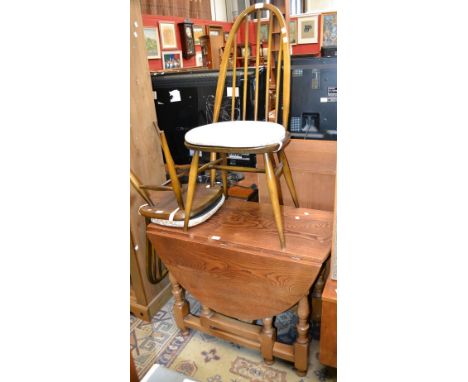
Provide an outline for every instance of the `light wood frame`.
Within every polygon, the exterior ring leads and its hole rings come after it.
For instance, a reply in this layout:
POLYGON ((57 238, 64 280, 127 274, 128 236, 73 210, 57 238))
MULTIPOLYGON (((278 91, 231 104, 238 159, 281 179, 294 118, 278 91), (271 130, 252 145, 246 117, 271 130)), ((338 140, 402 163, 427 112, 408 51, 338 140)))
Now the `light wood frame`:
POLYGON ((161 39, 162 50, 163 49, 178 49, 177 42, 175 23, 173 22, 160 21, 159 24, 161 39), (167 39, 167 34, 168 32, 171 36, 172 42, 167 39))
POLYGON ((206 34, 205 26, 203 25, 193 25, 194 40, 194 44, 199 46, 200 44, 201 46, 200 40, 200 36, 202 36, 206 34))
POLYGON ((147 58, 150 59, 160 59, 161 57, 161 45, 159 37, 158 28, 156 27, 144 27, 144 34, 147 53, 147 58), (155 38, 157 45, 155 54, 151 54, 148 50, 148 44, 147 40, 151 38, 147 36, 147 31, 154 31, 155 33, 155 38))
MULTIPOLYGON (((326 28, 325 22, 325 18, 330 16, 334 16, 336 20, 336 25, 337 23, 337 12, 326 12, 321 14, 321 47, 336 47, 337 45, 337 31, 335 31, 335 43, 333 44, 328 43, 325 41, 325 36, 327 32, 325 28, 326 28)), ((337 24, 336 27, 337 29, 337 24)))
MULTIPOLYGON (((189 178, 187 196, 185 203, 187 214, 191 211, 194 195, 195 195, 199 152, 210 152, 210 161, 206 166, 210 170, 211 186, 214 186, 216 170, 221 171, 224 194, 227 198, 227 174, 228 170, 235 171, 264 173, 266 176, 268 188, 281 248, 286 248, 282 214, 280 204, 282 204, 282 195, 278 180, 283 174, 295 205, 299 207, 298 199, 291 172, 284 149, 289 142, 290 134, 286 133, 282 143, 258 147, 243 148, 235 147, 219 147, 196 145, 185 142, 185 146, 194 151, 189 178), (261 169, 227 165, 227 156, 231 153, 262 154, 264 159, 265 167, 261 169), (274 154, 278 155, 276 160, 274 154)), ((245 29, 244 38, 246 47, 249 41, 249 14, 256 13, 259 20, 262 10, 269 10, 270 18, 269 23, 268 46, 271 46, 274 17, 278 22, 281 33, 277 62, 277 66, 281 68, 281 62, 284 69, 276 71, 276 88, 277 94, 275 106, 274 122, 278 122, 281 81, 282 83, 282 123, 286 131, 288 123, 290 96, 290 51, 287 30, 284 17, 277 7, 267 3, 258 3, 247 8, 237 17, 229 35, 224 51, 216 91, 213 118, 213 122, 218 122, 221 103, 224 92, 227 69, 232 55, 233 69, 233 83, 236 83, 237 67, 237 34, 243 22, 245 29)), ((256 23, 256 62, 254 120, 257 120, 258 112, 258 101, 260 53, 260 23, 256 23)), ((266 76, 268 84, 270 77, 274 77, 272 69, 272 55, 270 51, 266 58, 267 64, 266 76)), ((243 108, 242 119, 246 120, 246 105, 247 85, 243 86, 243 108)), ((244 56, 244 84, 248 82, 247 72, 249 58, 244 56)), ((270 93, 267 85, 266 90, 265 114, 268 116, 270 93)), ((235 97, 232 97, 232 108, 231 119, 234 120, 235 97)), ((188 230, 189 217, 186 215, 184 229, 188 230)))
POLYGON ((203 55, 202 51, 196 51, 195 56, 195 62, 197 67, 203 67, 203 55))
POLYGON ((318 43, 318 21, 319 19, 317 14, 313 16, 301 17, 297 19, 298 21, 298 27, 297 29, 298 33, 297 37, 298 41, 298 44, 318 43), (310 26, 313 30, 313 37, 304 36, 303 30, 305 26, 310 26))
POLYGON ((289 30, 288 28, 289 33, 290 45, 297 45, 298 43, 297 39, 298 37, 298 24, 297 19, 291 19, 289 22, 289 30), (291 25, 295 25, 294 28, 295 33, 294 34, 294 40, 292 37, 291 29, 291 25))
POLYGON ((268 21, 264 21, 260 22, 260 43, 267 42, 268 38, 268 35, 269 25, 268 21), (264 30, 265 28, 266 30, 266 31, 264 30))

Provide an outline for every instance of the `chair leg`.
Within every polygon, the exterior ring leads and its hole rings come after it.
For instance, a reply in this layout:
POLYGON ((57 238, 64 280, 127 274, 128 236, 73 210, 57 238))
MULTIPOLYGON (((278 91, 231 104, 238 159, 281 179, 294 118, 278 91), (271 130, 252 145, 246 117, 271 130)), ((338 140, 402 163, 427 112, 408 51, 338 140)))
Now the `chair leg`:
POLYGON ((190 218, 190 214, 193 202, 193 198, 195 193, 197 176, 198 174, 198 170, 199 154, 196 149, 193 154, 193 158, 191 164, 189 175, 189 179, 187 189, 187 194, 185 204, 184 231, 187 231, 190 218))
MULTIPOLYGON (((223 192, 225 197, 227 198, 228 196, 228 188, 227 175, 227 171, 225 170, 221 170, 223 187, 223 192)), ((223 160, 222 161, 222 165, 226 166, 227 164, 227 155, 224 153, 222 153, 221 156, 223 160)))
POLYGON ((280 241, 281 249, 285 249, 285 240, 283 224, 280 205, 279 203, 277 185, 277 180, 274 171, 273 165, 270 159, 270 155, 267 153, 264 154, 265 170, 266 178, 271 202, 273 210, 275 221, 277 228, 280 241))
POLYGON ((289 190, 295 206, 297 208, 299 208, 299 203, 296 191, 288 161, 285 153, 284 150, 280 150, 278 154, 280 160, 283 165, 283 172, 289 190))
MULTIPOLYGON (((277 183, 278 194, 278 198, 280 205, 284 205, 283 201, 281 185, 280 178, 275 176, 277 183)), ((276 169, 276 161, 273 153, 268 154, 270 155, 271 161, 274 169, 276 169)), ((281 162, 278 156, 278 163, 282 163, 281 162)))
MULTIPOLYGON (((216 171, 215 169, 211 169, 210 172, 210 186, 213 187, 214 187, 216 179, 216 171)), ((210 162, 215 161, 217 158, 217 153, 215 152, 210 152, 210 162)))

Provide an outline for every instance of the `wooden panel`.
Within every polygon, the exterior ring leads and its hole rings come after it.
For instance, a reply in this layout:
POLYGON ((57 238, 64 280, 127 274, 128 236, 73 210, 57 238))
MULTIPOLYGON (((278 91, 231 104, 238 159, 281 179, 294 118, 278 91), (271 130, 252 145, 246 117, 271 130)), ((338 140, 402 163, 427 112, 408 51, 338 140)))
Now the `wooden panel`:
MULTIPOLYGON (((310 140, 292 139, 290 143, 285 150, 291 169, 296 189, 301 207, 330 211, 334 211, 334 203, 336 168, 336 141, 326 141, 310 140)), ((258 174, 259 202, 269 203, 269 197, 264 174, 258 174)), ((281 182, 281 187, 283 191, 283 200, 285 205, 294 206, 283 176, 281 182)), ((257 155, 257 167, 263 167, 263 159, 261 155, 257 155)))
POLYGON ((218 213, 206 222, 185 232, 179 229, 149 224, 147 233, 165 264, 178 282, 203 304, 223 314, 240 319, 250 320, 274 316, 290 308, 302 297, 307 294, 323 263, 328 257, 330 252, 332 228, 332 212, 282 207, 284 218, 287 246, 284 250, 280 249, 271 205, 228 199, 218 213))
MULTIPOLYGON (((139 0, 130 0, 130 55, 131 61, 130 92, 130 167, 144 184, 161 184, 165 179, 165 174, 159 137, 152 124, 156 117, 147 58, 139 0)), ((136 261, 131 261, 131 274, 133 287, 138 304, 147 306, 169 282, 166 280, 158 285, 151 284, 146 277, 145 265, 146 243, 146 225, 143 217, 138 214, 138 207, 144 203, 143 199, 131 188, 130 193, 130 226, 134 241, 134 245, 137 249, 131 256, 136 256, 136 261), (144 291, 139 289, 144 287, 144 291)))
POLYGON ((222 30, 219 36, 209 36, 210 40, 210 46, 211 52, 212 64, 211 68, 214 69, 218 69, 220 66, 221 59, 220 58, 220 50, 224 45, 224 36, 222 30))
POLYGON ((130 382, 139 382, 138 374, 134 363, 131 351, 130 352, 130 382))
POLYGON ((337 298, 336 294, 337 282, 328 277, 322 297, 322 316, 321 323, 320 346, 320 354, 319 359, 322 364, 330 366, 337 367, 337 298))
POLYGON ((170 283, 163 282, 157 285, 163 286, 159 293, 154 296, 152 300, 147 303, 146 305, 142 305, 137 302, 135 297, 131 293, 130 300, 130 312, 140 319, 147 321, 151 321, 152 318, 162 307, 171 297, 171 288, 170 283))

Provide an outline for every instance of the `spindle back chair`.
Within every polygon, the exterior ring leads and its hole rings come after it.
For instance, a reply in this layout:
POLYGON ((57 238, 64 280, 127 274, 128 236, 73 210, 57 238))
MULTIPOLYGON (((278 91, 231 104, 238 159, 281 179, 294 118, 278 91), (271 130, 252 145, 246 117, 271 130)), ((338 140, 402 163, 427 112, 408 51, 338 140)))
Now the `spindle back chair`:
MULTIPOLYGON (((213 113, 213 123, 190 130, 185 136, 185 146, 195 151, 190 168, 187 196, 185 206, 186 212, 191 210, 196 189, 196 180, 198 172, 199 151, 210 152, 210 162, 203 167, 210 170, 211 186, 215 185, 216 169, 221 171, 224 193, 227 198, 227 171, 233 171, 265 173, 281 247, 285 248, 285 238, 280 203, 282 204, 279 177, 283 174, 295 205, 299 207, 297 196, 290 168, 284 150, 290 138, 287 128, 289 114, 290 92, 290 54, 287 29, 284 18, 279 9, 269 3, 257 3, 247 8, 236 18, 227 40, 220 68, 213 113), (258 121, 259 109, 259 76, 261 40, 260 39, 261 13, 266 10, 269 16, 268 45, 266 63, 265 121, 258 121), (254 121, 246 121, 249 56, 249 29, 252 24, 256 25, 255 50, 254 121), (262 154, 266 166, 262 169, 227 165, 227 154, 262 154), (231 100, 231 121, 219 122, 220 111, 224 97, 229 95, 226 76, 230 62, 232 67, 231 100), (244 70, 242 94, 237 94, 236 84, 238 53, 238 43, 243 40, 244 49, 243 66, 244 70), (275 106, 270 120, 270 78, 275 79, 276 87, 275 106), (279 34, 279 45, 275 64, 276 75, 273 71, 273 33, 279 34), (235 113, 237 97, 241 99, 241 113, 235 113), (251 14, 256 14, 257 23, 249 19, 251 14), (243 24, 244 36, 239 35, 243 24), (278 161, 277 167, 274 153, 276 153, 278 161), (274 27, 278 32, 272 32, 274 27)), ((184 229, 188 229, 188 216, 184 222, 184 229)))

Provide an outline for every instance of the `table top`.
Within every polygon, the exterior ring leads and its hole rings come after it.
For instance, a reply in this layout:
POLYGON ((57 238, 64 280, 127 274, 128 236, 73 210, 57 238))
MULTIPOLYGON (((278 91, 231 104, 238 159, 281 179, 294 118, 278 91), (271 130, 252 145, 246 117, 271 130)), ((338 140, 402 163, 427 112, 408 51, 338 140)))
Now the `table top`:
POLYGON ((281 250, 271 205, 262 203, 249 202, 228 198, 219 211, 207 221, 197 226, 191 228, 186 232, 179 228, 149 225, 147 230, 148 234, 155 230, 166 235, 176 236, 179 240, 188 240, 211 245, 261 254, 285 257, 297 261, 321 265, 330 254, 333 218, 333 212, 285 206, 281 206, 284 222, 286 242, 286 248, 281 250))
POLYGON ((329 257, 331 245, 333 212, 282 206, 286 239, 286 248, 281 250, 271 205, 244 201, 229 198, 217 213, 207 221, 185 232, 181 229, 150 224, 147 228, 147 234, 158 254, 175 279, 200 302, 218 312, 234 318, 251 320, 278 315, 291 307, 307 294, 317 277, 324 261, 329 257))

